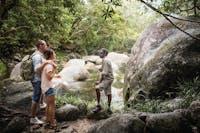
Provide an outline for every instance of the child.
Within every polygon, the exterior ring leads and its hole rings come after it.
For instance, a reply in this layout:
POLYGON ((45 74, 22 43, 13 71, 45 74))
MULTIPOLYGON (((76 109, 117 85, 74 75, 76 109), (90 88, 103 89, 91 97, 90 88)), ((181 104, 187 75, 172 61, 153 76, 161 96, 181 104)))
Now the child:
POLYGON ((42 84, 41 82, 42 93, 45 94, 46 98, 47 105, 46 110, 46 122, 50 124, 50 128, 55 129, 56 125, 55 120, 55 89, 53 87, 52 79, 55 78, 61 78, 60 76, 55 74, 55 72, 57 68, 54 62, 53 62, 55 58, 55 54, 53 50, 49 49, 46 49, 44 52, 44 56, 47 61, 52 62, 47 64, 46 64, 44 68, 43 67, 42 76, 42 84))
POLYGON ((113 73, 112 66, 110 61, 104 58, 108 55, 108 50, 104 48, 103 48, 99 50, 99 55, 101 59, 102 57, 102 68, 100 70, 101 73, 99 81, 96 82, 96 86, 95 86, 97 98, 97 106, 93 109, 93 113, 94 111, 95 113, 100 111, 101 110, 100 99, 100 91, 104 89, 105 95, 107 95, 108 99, 108 107, 107 111, 108 113, 112 113, 111 108, 110 110, 112 96, 111 93, 111 87, 114 77, 113 78, 113 73))

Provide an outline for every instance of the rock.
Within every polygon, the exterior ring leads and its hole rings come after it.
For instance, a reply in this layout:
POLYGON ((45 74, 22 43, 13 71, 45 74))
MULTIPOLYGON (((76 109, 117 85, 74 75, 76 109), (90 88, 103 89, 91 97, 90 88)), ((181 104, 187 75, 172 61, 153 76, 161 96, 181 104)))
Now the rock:
POLYGON ((78 108, 75 106, 69 104, 65 104, 67 105, 60 107, 61 108, 57 109, 55 115, 56 113, 56 120, 60 121, 64 121, 75 120, 80 116, 80 112, 78 108))
POLYGON ((68 92, 66 91, 70 89, 70 87, 69 83, 61 79, 57 78, 53 78, 52 83, 53 81, 54 86, 53 84, 53 88, 57 89, 56 90, 56 94, 58 95, 63 94, 66 92, 68 92))
POLYGON ((97 113, 89 113, 87 116, 88 119, 100 120, 110 118, 108 117, 112 116, 105 111, 101 111, 97 113))
POLYGON ((88 62, 89 64, 89 62, 94 64, 97 65, 101 65, 102 64, 102 60, 99 56, 93 55, 89 55, 91 56, 84 56, 83 59, 84 60, 88 62))
POLYGON ((114 63, 118 65, 120 65, 124 63, 128 63, 126 62, 130 59, 129 58, 126 54, 124 54, 113 52, 109 52, 109 54, 107 56, 108 59, 112 61, 112 63, 114 63))
POLYGON ((20 71, 21 63, 22 62, 18 63, 17 66, 16 64, 12 71, 10 75, 10 79, 12 80, 19 81, 23 81, 22 77, 21 77, 20 73, 21 69, 20 71))
POLYGON ((74 80, 77 81, 84 81, 89 78, 89 73, 86 69, 82 68, 79 73, 75 74, 73 77, 74 80))
POLYGON ((58 74, 61 75, 62 78, 60 78, 64 81, 69 82, 73 82, 74 80, 74 76, 79 74, 79 72, 80 74, 85 64, 85 61, 81 59, 72 59, 70 60, 66 63, 64 69, 58 74))
POLYGON ((68 128, 62 130, 61 132, 64 133, 79 133, 76 131, 77 130, 72 127, 68 127, 68 128))
POLYGON ((96 71, 98 71, 98 69, 95 65, 95 64, 90 62, 86 62, 85 66, 84 67, 87 71, 91 72, 96 71))
POLYGON ((80 112, 81 115, 86 115, 87 113, 87 107, 86 103, 80 103, 78 106, 78 108, 80 112))
POLYGON ((10 79, 4 79, 0 84, 2 84, 3 87, 0 92, 0 97, 1 101, 5 104, 7 104, 7 106, 11 108, 15 108, 16 110, 16 107, 24 110, 25 111, 30 110, 31 101, 33 93, 33 89, 31 84, 30 81, 18 82, 16 82, 10 79))
POLYGON ((171 112, 169 113, 165 113, 150 115, 146 118, 146 131, 149 133, 192 133, 192 129, 190 124, 184 116, 182 112, 171 112))
POLYGON ((124 115, 120 115, 114 116, 108 119, 100 121, 89 129, 88 133, 143 133, 145 125, 145 123, 141 120, 139 118, 132 116, 134 115, 128 114, 122 114, 124 115))
POLYGON ((194 123, 194 125, 198 127, 200 130, 200 102, 198 99, 197 101, 193 101, 190 106, 188 110, 189 114, 189 118, 188 119, 192 122, 190 123, 194 123))
POLYGON ((6 133, 20 133, 27 127, 25 126, 29 126, 26 124, 28 124, 25 118, 16 116, 16 117, 13 118, 8 124, 5 130, 3 131, 6 133))
MULTIPOLYGON (((153 98, 157 97, 161 98, 174 98, 177 94, 176 88, 178 79, 190 80, 197 76, 200 72, 200 45, 199 41, 192 38, 177 29, 166 20, 164 20, 157 23, 153 24, 144 31, 133 46, 131 53, 132 54, 127 64, 124 81, 125 81, 124 92, 124 98, 126 102, 131 98, 134 100, 137 90, 141 89, 148 94, 145 98, 153 98), (169 97, 168 93, 171 93, 169 97)), ((194 36, 200 36, 200 28, 199 24, 186 21, 172 20, 176 25, 181 25, 183 30, 189 33, 194 36)), ((200 21, 200 18, 193 18, 197 20, 195 21, 200 21)))

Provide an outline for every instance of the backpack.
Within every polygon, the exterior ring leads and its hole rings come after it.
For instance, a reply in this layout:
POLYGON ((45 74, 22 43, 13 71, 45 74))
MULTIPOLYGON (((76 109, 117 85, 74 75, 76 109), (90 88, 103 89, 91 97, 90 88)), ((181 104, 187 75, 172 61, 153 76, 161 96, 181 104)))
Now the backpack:
POLYGON ((23 58, 21 62, 20 73, 21 77, 26 81, 33 80, 34 78, 34 70, 32 60, 32 56, 33 58, 34 54, 30 55, 27 55, 23 58))

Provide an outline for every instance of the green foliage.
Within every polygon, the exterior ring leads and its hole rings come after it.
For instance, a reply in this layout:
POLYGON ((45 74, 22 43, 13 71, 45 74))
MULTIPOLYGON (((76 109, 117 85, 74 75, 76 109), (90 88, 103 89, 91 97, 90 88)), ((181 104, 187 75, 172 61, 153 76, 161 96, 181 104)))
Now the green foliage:
POLYGON ((199 9, 200 5, 200 1, 198 0, 163 0, 161 5, 159 9, 164 11, 168 13, 172 13, 179 14, 185 16, 190 16, 199 15, 200 11, 199 9))
POLYGON ((159 11, 170 14, 175 14, 183 16, 199 16, 200 12, 200 1, 198 0, 137 0, 143 2, 148 3, 158 9, 159 11))
MULTIPOLYGON (((127 51, 127 45, 129 49, 130 49, 140 32, 144 29, 143 25, 138 26, 136 25, 132 25, 133 21, 127 17, 124 17, 124 11, 117 7, 121 5, 122 0, 103 0, 103 3, 100 1, 91 0, 86 3, 82 2, 78 0, 63 0, 57 1, 51 0, 47 1, 39 0, 21 0, 23 1, 14 0, 12 4, 10 0, 9 2, 1 5, 2 7, 0 11, 2 15, 4 7, 8 16, 1 19, 0 24, 0 45, 1 51, 0 58, 9 57, 6 55, 12 55, 23 50, 32 46, 38 38, 46 40, 51 46, 55 48, 58 46, 62 45, 63 48, 67 48, 69 44, 75 46, 75 51, 81 52, 86 54, 93 53, 98 49, 102 47, 105 47, 111 50, 127 51), (12 5, 12 8, 7 9, 6 7, 12 5), (105 19, 108 17, 112 17, 113 18, 105 19), (136 28, 139 27, 139 30, 136 28)), ((133 14, 137 14, 137 12, 133 12, 130 7, 127 11, 133 14)), ((136 4, 138 11, 140 5, 136 4)), ((138 23, 135 18, 134 23, 138 23)), ((140 13, 137 17, 142 15, 140 13)), ((145 19, 148 20, 149 18, 145 19)))
MULTIPOLYGON (((90 1, 90 3, 86 13, 84 14, 83 15, 74 28, 71 35, 71 40, 79 46, 83 53, 88 54, 94 53, 97 49, 104 47, 105 47, 112 51, 112 50, 121 51, 126 51, 130 49, 139 35, 144 29, 148 23, 151 23, 156 20, 156 17, 151 15, 148 12, 148 17, 144 14, 146 13, 140 14, 142 13, 138 14, 138 13, 140 9, 141 3, 135 2, 126 2, 125 1, 121 7, 116 6, 112 6, 113 2, 115 2, 114 0, 111 2, 112 1, 103 1, 103 3, 99 1, 90 1), (135 11, 135 9, 131 8, 127 8, 128 5, 130 7, 130 4, 131 5, 136 8, 138 12, 135 11), (124 7, 124 3, 127 5, 125 6, 124 7), (140 18, 139 20, 138 22, 138 18, 140 18)), ((120 2, 122 1, 117 1, 120 2)))
POLYGON ((116 82, 113 84, 114 87, 119 88, 123 88, 123 86, 124 84, 120 81, 123 80, 122 73, 117 73, 117 75, 115 77, 116 82))
POLYGON ((174 107, 167 106, 167 102, 168 104, 170 100, 152 99, 146 99, 145 101, 141 101, 135 104, 136 105, 131 105, 132 107, 133 108, 139 111, 150 112, 154 113, 167 112, 175 110, 173 109, 184 108, 188 108, 191 103, 196 100, 200 99, 200 81, 198 78, 194 78, 193 81, 187 81, 179 82, 178 85, 177 89, 181 91, 180 92, 178 98, 181 99, 180 102, 177 102, 177 107, 173 108, 174 107))
POLYGON ((7 70, 5 64, 4 65, 1 61, 0 63, 0 79, 2 79, 5 75, 7 70))
POLYGON ((56 55, 56 63, 58 66, 58 68, 57 72, 60 72, 63 68, 66 63, 69 59, 69 58, 66 51, 57 50, 55 51, 56 55))
POLYGON ((181 82, 179 84, 178 89, 180 89, 181 90, 180 95, 179 97, 184 99, 180 105, 181 108, 185 108, 189 107, 189 106, 192 102, 193 101, 198 100, 196 99, 200 99, 200 80, 197 76, 197 78, 194 78, 193 81, 181 82))
POLYGON ((62 105, 68 104, 75 105, 76 106, 83 102, 80 98, 74 95, 67 93, 63 96, 57 96, 56 99, 56 105, 59 107, 64 106, 62 105))
MULTIPOLYGON (((8 11, 8 17, 4 20, 1 21, 0 30, 0 45, 2 57, 3 58, 5 54, 8 50, 10 55, 23 50, 26 48, 30 48, 34 41, 38 39, 38 38, 46 40, 50 44, 56 46, 61 44, 65 44, 68 39, 68 35, 71 30, 71 24, 74 18, 73 14, 68 10, 70 9, 64 7, 65 1, 63 0, 56 1, 52 0, 45 1, 41 0, 24 0, 17 2, 19 3, 12 6, 15 6, 8 11), (4 47, 8 47, 9 49, 1 49, 4 47), (14 49, 13 51, 10 49, 14 49)), ((0 14, 4 11, 0 10, 0 14)), ((1 5, 6 7, 8 5, 1 5)))

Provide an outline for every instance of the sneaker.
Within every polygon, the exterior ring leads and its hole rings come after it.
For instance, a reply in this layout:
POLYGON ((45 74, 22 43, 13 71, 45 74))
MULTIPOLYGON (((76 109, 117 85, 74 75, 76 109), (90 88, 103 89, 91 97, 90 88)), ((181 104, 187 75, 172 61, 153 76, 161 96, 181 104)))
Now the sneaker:
POLYGON ((47 104, 45 103, 41 104, 40 105, 40 109, 42 109, 46 108, 47 104))
POLYGON ((101 109, 101 105, 98 105, 96 106, 91 110, 95 113, 100 112, 102 108, 101 109))
POLYGON ((109 107, 106 111, 108 114, 112 114, 113 113, 111 109, 109 107))
POLYGON ((44 122, 40 120, 36 117, 35 118, 31 118, 30 121, 31 124, 44 124, 44 122))

